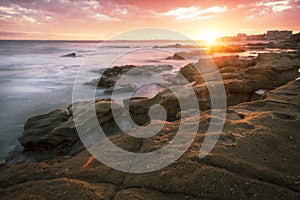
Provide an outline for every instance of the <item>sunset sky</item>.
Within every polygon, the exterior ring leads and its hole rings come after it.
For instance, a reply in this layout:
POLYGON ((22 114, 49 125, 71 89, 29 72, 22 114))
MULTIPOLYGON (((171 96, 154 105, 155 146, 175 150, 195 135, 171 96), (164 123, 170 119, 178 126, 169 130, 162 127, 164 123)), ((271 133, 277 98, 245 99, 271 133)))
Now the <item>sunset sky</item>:
POLYGON ((153 27, 165 28, 177 31, 194 39, 201 39, 202 34, 206 34, 211 31, 220 35, 218 36, 233 35, 240 33, 245 33, 250 34, 263 33, 273 29, 300 31, 300 0, 280 0, 276 1, 260 0, 248 1, 250 0, 219 0, 215 1, 209 0, 174 0, 170 1, 166 0, 116 0, 112 1, 98 0, 87 1, 81 0, 78 1, 66 0, 0 0, 0 39, 52 39, 71 40, 99 40, 109 38, 116 34, 138 28, 153 27))

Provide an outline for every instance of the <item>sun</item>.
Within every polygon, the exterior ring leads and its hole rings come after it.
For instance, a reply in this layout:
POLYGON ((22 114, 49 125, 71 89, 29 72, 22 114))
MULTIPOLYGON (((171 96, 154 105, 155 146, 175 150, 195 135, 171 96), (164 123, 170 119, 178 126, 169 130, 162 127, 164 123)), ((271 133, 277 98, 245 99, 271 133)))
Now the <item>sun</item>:
POLYGON ((214 30, 208 30, 210 31, 206 31, 201 34, 200 34, 199 38, 200 36, 200 40, 203 40, 206 44, 211 45, 215 42, 216 38, 220 37, 220 33, 214 30))

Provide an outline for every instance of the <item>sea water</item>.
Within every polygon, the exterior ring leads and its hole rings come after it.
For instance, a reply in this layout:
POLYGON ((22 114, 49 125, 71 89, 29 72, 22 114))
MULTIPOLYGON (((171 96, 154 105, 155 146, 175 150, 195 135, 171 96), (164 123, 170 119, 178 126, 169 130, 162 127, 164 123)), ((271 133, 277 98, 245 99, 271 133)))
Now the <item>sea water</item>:
MULTIPOLYGON (((129 64, 138 65, 151 65, 170 64, 177 70, 187 64, 187 61, 166 60, 166 58, 173 55, 174 52, 182 51, 187 49, 172 48, 174 49, 152 48, 157 45, 163 46, 183 42, 165 41, 113 41, 104 43, 92 41, 93 42, 85 41, 0 41, 0 162, 3 162, 6 155, 13 149, 22 133, 24 124, 28 118, 37 115, 46 113, 54 109, 65 109, 72 101, 72 89, 78 70, 84 67, 86 80, 90 81, 100 76, 94 71, 99 71, 100 69, 117 65, 125 65, 129 64), (74 52, 78 55, 74 58, 60 56, 74 52), (98 46, 97 51, 93 50, 98 46)), ((96 90, 96 97, 106 97, 102 89, 96 90)), ((88 85, 82 84, 82 90, 95 89, 88 85)))

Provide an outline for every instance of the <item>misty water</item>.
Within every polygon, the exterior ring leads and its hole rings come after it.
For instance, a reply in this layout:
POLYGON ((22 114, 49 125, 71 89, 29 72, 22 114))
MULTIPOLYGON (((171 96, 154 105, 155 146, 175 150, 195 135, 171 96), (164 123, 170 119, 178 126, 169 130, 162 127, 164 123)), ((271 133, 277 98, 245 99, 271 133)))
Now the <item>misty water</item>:
MULTIPOLYGON (((166 60, 166 58, 173 55, 174 52, 182 51, 187 49, 173 48, 163 49, 151 47, 157 45, 166 46, 177 42, 171 41, 115 41, 103 43, 97 42, 45 41, 0 41, 0 144, 1 148, 0 153, 0 162, 3 162, 5 157, 13 148, 17 143, 19 138, 23 131, 24 124, 28 118, 32 116, 46 113, 56 108, 65 109, 72 101, 72 90, 75 78, 79 68, 85 70, 85 80, 90 81, 100 76, 94 72, 104 68, 119 65, 119 66, 128 64, 139 65, 151 65, 170 64, 177 70, 187 64, 187 61, 166 60), (73 52, 77 53, 77 57, 62 57, 60 56, 73 52), (93 50, 99 45, 96 51, 93 50)), ((95 97, 106 97, 102 89, 97 89, 95 97)), ((83 90, 94 90, 94 87, 83 84, 81 86, 83 90)), ((152 86, 145 91, 153 96, 153 92, 148 90, 159 90, 156 86, 152 86)), ((140 90, 138 95, 143 95, 140 90)), ((249 55, 249 52, 242 54, 249 55)))
MULTIPOLYGON (((84 66, 86 68, 85 79, 90 80, 97 78, 99 74, 92 72, 109 66, 103 65, 108 61, 113 62, 112 65, 124 65, 129 64, 142 65, 151 64, 155 65, 168 63, 178 67, 183 65, 182 61, 174 62, 164 59, 173 53, 162 50, 151 50, 152 46, 157 45, 152 42, 115 42, 103 45, 96 53, 92 50, 101 43, 97 42, 74 42, 52 41, 0 41, 0 135, 0 162, 4 161, 4 157, 8 154, 17 143, 19 138, 22 133, 24 124, 29 117, 40 114, 46 113, 57 108, 65 109, 72 101, 72 90, 77 71, 81 66, 84 61, 88 59, 84 66), (75 58, 60 56, 66 54, 74 52, 79 56, 75 58), (128 49, 132 50, 124 58, 115 60, 123 52, 128 52, 128 49)), ((96 96, 101 97, 105 97, 102 90, 98 90, 96 96)), ((82 84, 82 89, 94 89, 90 86, 82 84)), ((173 42, 163 42, 161 45, 173 44, 173 42)))

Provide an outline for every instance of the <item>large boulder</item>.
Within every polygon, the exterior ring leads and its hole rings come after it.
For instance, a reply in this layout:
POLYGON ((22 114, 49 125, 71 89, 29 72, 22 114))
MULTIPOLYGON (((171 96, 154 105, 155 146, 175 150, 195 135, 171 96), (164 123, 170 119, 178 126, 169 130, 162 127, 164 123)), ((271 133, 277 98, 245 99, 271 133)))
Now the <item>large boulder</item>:
POLYGON ((32 117, 27 120, 24 127, 24 131, 22 135, 19 140, 21 144, 25 150, 38 150, 55 148, 62 145, 70 145, 79 139, 77 135, 74 127, 69 116, 65 111, 61 110, 55 110, 45 114, 41 115, 32 117))
POLYGON ((119 128, 115 124, 111 110, 112 106, 117 112, 121 112, 122 105, 117 102, 107 99, 97 99, 99 100, 74 103, 68 107, 68 112, 61 110, 55 110, 45 114, 32 117, 27 120, 24 127, 24 131, 19 140, 23 148, 18 146, 7 158, 6 160, 10 162, 21 162, 28 161, 32 162, 36 161, 52 159, 56 157, 66 157, 74 155, 80 152, 84 149, 77 132, 73 116, 75 110, 76 112, 77 120, 76 126, 81 126, 86 127, 86 135, 92 134, 95 127, 100 125, 108 135, 120 132, 119 128), (97 123, 95 124, 89 123, 93 117, 96 117, 97 123))

